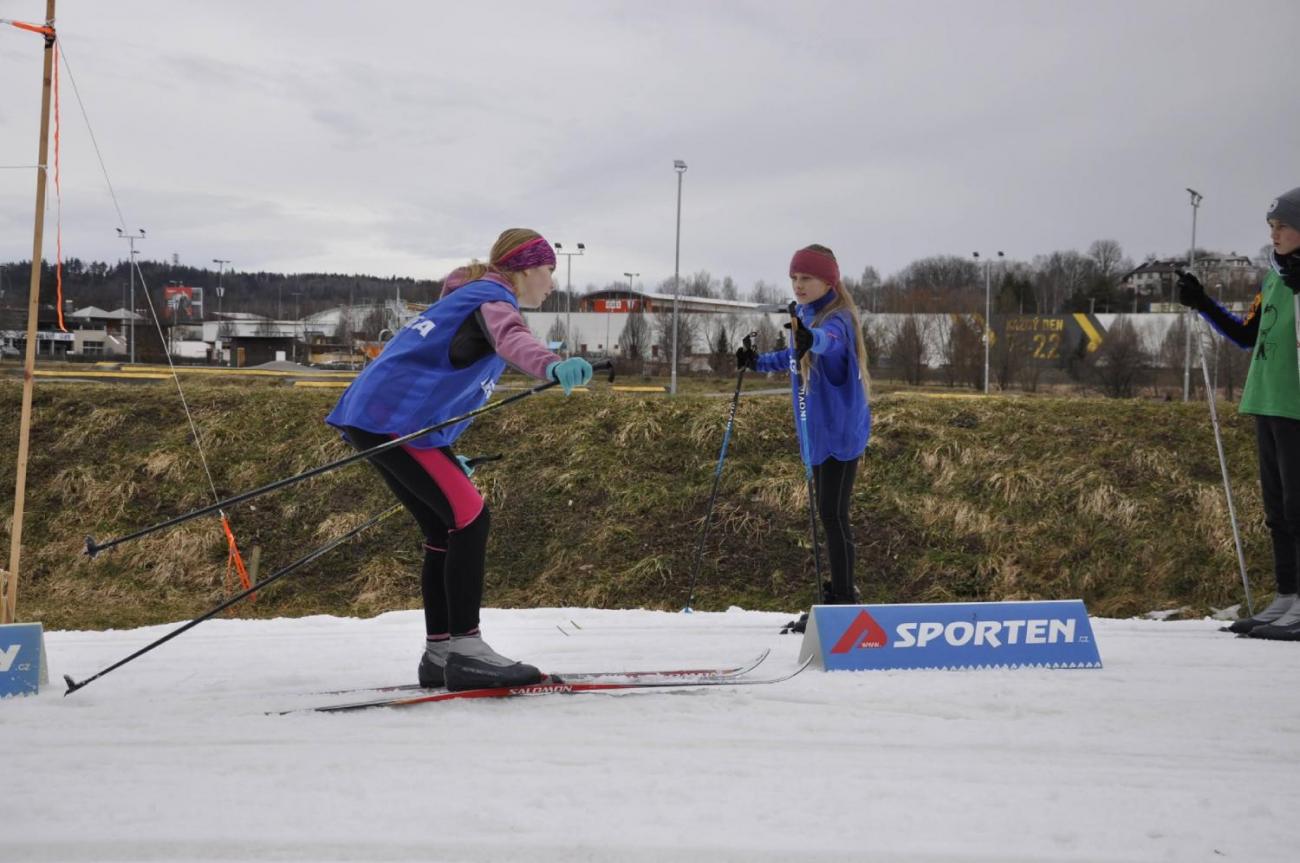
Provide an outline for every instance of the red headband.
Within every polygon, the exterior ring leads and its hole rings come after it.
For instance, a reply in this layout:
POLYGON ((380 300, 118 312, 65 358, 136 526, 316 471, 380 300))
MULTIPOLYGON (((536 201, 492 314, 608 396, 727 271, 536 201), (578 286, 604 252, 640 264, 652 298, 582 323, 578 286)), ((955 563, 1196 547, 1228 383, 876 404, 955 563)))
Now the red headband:
POLYGON ((840 279, 840 274, 837 262, 833 255, 810 248, 805 248, 797 251, 792 258, 789 270, 791 278, 798 273, 814 276, 832 287, 838 286, 840 279))

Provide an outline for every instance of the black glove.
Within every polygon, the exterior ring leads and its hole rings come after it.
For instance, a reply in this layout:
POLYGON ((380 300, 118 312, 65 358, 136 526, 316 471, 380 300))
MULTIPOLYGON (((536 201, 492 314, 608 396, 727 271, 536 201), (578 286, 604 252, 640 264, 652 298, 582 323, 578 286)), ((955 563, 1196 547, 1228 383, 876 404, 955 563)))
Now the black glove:
POLYGON ((1177 299, 1180 304, 1193 309, 1200 310, 1209 305, 1209 300, 1200 281, 1191 272, 1180 272, 1177 284, 1177 299))
POLYGON ((753 348, 753 339, 757 337, 757 332, 751 332, 742 339, 742 346, 736 350, 737 370, 746 369, 753 371, 757 371, 757 360, 758 354, 753 348))
POLYGON ((1283 283, 1294 292, 1300 294, 1300 252, 1296 252, 1286 255, 1279 255, 1274 251, 1273 259, 1283 283))
POLYGON ((736 354, 737 370, 746 369, 756 372, 757 354, 748 344, 748 340, 746 340, 746 344, 736 350, 736 354))
POLYGON ((785 329, 791 330, 790 342, 795 351, 796 360, 801 361, 804 356, 812 347, 814 343, 814 338, 812 334, 799 320, 796 310, 796 303, 792 301, 787 308, 792 321, 784 325, 785 329))

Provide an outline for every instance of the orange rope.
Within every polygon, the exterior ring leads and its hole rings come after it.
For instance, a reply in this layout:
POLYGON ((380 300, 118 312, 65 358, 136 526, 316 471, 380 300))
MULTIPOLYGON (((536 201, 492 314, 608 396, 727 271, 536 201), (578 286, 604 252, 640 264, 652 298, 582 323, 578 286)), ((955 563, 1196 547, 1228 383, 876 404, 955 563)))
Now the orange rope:
POLYGON ((60 123, 59 89, 59 56, 57 40, 51 47, 54 52, 53 65, 54 113, 54 160, 55 170, 54 175, 57 204, 56 227, 56 306, 59 331, 68 332, 64 320, 63 311, 61 221, 60 123))
POLYGON ((227 516, 223 513, 221 518, 223 527, 228 543, 228 549, 227 584, 232 568, 237 571, 241 583, 245 589, 251 588, 252 583, 237 545, 235 537, 229 523, 227 516))
POLYGON ((45 26, 31 24, 18 21, 9 20, 8 23, 17 28, 40 34, 47 36, 54 36, 55 32, 53 28, 45 26))
MULTIPOLYGON (((7 23, 17 28, 45 36, 53 52, 54 138, 54 176, 57 205, 56 308, 60 331, 67 332, 63 314, 61 212, 61 186, 60 153, 61 147, 59 53, 54 28, 1 18, 0 23, 7 23)), ((253 585, 227 517, 222 512, 222 525, 228 544, 227 586, 232 572, 236 572, 245 590, 253 585)))

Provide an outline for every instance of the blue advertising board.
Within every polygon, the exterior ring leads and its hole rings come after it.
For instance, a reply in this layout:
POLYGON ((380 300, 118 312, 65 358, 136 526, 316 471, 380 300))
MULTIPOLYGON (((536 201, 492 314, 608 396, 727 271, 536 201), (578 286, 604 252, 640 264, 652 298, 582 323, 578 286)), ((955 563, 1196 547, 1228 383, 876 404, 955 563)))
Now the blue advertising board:
POLYGON ((46 668, 42 625, 38 623, 0 625, 0 698, 11 696, 37 693, 41 684, 48 683, 48 673, 46 668))
POLYGON ((1101 668, 1101 661, 1086 610, 1081 600, 1056 601, 926 604, 813 606, 801 649, 800 662, 811 655, 825 670, 929 669, 1033 667, 1058 668, 1101 668))

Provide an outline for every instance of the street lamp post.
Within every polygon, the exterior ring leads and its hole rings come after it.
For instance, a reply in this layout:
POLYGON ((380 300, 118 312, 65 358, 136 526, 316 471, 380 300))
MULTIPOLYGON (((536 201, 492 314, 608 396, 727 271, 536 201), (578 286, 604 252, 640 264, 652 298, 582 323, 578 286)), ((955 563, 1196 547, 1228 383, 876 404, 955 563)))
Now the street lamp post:
POLYGON ((219 305, 218 317, 222 317, 222 299, 224 295, 223 281, 222 278, 225 265, 229 264, 231 260, 225 259, 212 259, 212 262, 219 264, 219 271, 218 284, 216 289, 219 305))
POLYGON ((125 233, 118 227, 117 232, 119 237, 127 240, 130 248, 129 269, 130 284, 129 333, 128 337, 129 347, 129 360, 133 365, 136 361, 135 350, 134 324, 135 318, 134 280, 135 266, 135 257, 137 253, 134 247, 135 240, 145 238, 145 229, 139 228, 137 234, 125 233))
MULTIPOLYGON (((986 303, 983 338, 984 346, 984 360, 983 391, 986 396, 989 392, 990 370, 990 347, 992 331, 991 326, 991 278, 990 271, 992 259, 987 259, 983 261, 985 273, 986 303)), ((972 252, 978 264, 980 257, 980 252, 972 252)), ((998 259, 1004 258, 1004 251, 997 251, 998 259)))
MULTIPOLYGON (((1190 397, 1190 362, 1192 338, 1192 327, 1195 322, 1195 311, 1188 309, 1185 314, 1185 354, 1183 388, 1183 401, 1187 402, 1190 397)), ((1188 258, 1188 269, 1193 271, 1195 264, 1195 245, 1197 212, 1203 196, 1192 188, 1185 188, 1191 197, 1190 202, 1193 212, 1192 222, 1191 245, 1188 258)))
MULTIPOLYGON (((301 308, 300 299, 303 292, 299 290, 292 292, 295 298, 295 319, 294 324, 291 330, 292 356, 295 363, 297 359, 297 355, 298 334, 301 323, 301 308)), ((305 340, 305 329, 303 334, 305 340)))
MULTIPOLYGON (((631 294, 635 291, 634 284, 634 279, 642 274, 638 273, 625 272, 622 274, 629 279, 629 293, 631 294)), ((607 311, 607 337, 606 344, 608 349, 609 343, 609 327, 608 308, 607 311)), ((629 303, 633 302, 633 299, 629 296, 628 301, 629 303)))
POLYGON ((672 319, 670 394, 675 396, 677 390, 678 327, 678 303, 680 283, 680 245, 681 221, 682 177, 688 166, 683 160, 677 159, 672 163, 678 178, 676 217, 676 236, 672 319))
POLYGON ((585 255, 585 244, 581 242, 576 243, 576 251, 563 251, 562 243, 554 243, 557 255, 561 255, 567 257, 566 276, 566 311, 565 334, 565 354, 566 358, 572 355, 572 345, 573 339, 571 327, 571 275, 572 257, 585 255))

